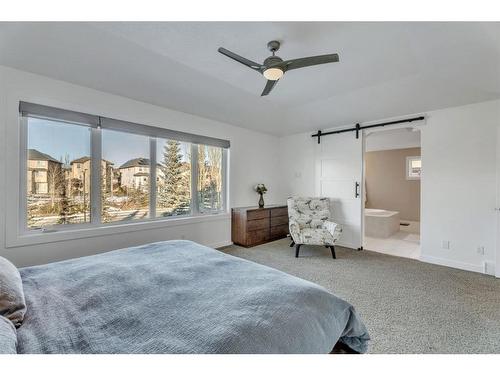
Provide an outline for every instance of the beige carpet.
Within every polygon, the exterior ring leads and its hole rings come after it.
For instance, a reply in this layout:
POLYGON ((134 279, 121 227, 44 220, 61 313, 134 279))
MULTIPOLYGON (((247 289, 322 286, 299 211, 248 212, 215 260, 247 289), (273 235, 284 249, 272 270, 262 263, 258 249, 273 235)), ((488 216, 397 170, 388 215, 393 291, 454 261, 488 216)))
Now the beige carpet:
POLYGON ((413 260, 371 252, 337 248, 337 259, 333 260, 327 248, 302 246, 300 259, 295 258, 293 249, 289 247, 289 240, 285 239, 247 249, 233 245, 219 250, 272 267, 323 286, 338 296, 353 304, 366 325, 371 336, 370 353, 500 353, 500 280, 490 276, 433 265, 413 260))

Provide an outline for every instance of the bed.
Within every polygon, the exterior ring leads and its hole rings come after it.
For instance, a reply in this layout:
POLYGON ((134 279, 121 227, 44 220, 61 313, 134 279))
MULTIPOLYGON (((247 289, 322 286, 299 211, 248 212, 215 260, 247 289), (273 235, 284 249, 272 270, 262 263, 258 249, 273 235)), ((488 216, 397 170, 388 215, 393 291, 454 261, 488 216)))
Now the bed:
POLYGON ((13 325, 8 314, 0 314, 0 353, 262 353, 329 353, 337 343, 351 351, 362 353, 367 350, 368 332, 351 305, 317 285, 271 268, 235 257, 190 241, 166 241, 118 250, 102 254, 43 265, 19 269, 25 304, 24 319, 17 319, 13 325))

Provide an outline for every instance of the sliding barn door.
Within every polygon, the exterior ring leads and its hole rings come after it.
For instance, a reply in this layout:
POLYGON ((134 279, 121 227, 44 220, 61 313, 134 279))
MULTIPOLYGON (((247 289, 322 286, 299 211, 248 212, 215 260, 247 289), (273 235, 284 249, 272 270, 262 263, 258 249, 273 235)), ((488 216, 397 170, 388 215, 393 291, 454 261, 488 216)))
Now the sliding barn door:
POLYGON ((316 191, 317 195, 330 198, 333 221, 343 225, 343 232, 338 244, 347 247, 355 249, 362 247, 363 195, 362 177, 363 171, 363 150, 362 133, 357 140, 354 132, 348 132, 321 137, 321 143, 317 145, 315 157, 316 165, 316 191))

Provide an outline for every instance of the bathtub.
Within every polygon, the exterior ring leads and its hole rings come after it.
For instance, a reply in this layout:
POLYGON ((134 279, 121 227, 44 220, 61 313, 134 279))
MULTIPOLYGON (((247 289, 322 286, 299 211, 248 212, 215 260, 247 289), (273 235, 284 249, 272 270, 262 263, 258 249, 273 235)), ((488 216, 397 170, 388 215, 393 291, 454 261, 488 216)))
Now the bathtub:
POLYGON ((365 221, 365 235, 372 237, 386 238, 396 233, 400 230, 400 217, 399 212, 395 211, 391 211, 380 209, 364 209, 365 221))

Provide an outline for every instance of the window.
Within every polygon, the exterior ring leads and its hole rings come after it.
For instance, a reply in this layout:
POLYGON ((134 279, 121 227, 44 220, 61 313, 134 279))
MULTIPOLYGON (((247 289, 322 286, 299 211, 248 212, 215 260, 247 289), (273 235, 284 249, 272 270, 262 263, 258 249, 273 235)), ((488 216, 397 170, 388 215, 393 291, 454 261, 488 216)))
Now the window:
POLYGON ((27 118, 27 150, 26 154, 27 194, 26 215, 28 228, 39 228, 59 224, 90 223, 90 195, 89 184, 85 182, 85 177, 90 178, 90 174, 78 175, 72 174, 72 164, 74 160, 85 158, 89 159, 90 151, 90 132, 88 127, 43 119, 27 118))
POLYGON ((143 219, 149 216, 149 148, 149 137, 133 134, 103 129, 102 134, 101 190, 102 204, 102 210, 101 217, 103 222, 121 221, 143 219))
POLYGON ((422 165, 421 160, 421 156, 411 156, 406 158, 406 179, 409 180, 419 180, 421 176, 422 165))
POLYGON ((22 172, 27 180, 23 184, 24 198, 21 202, 22 216, 28 230, 47 228, 58 230, 76 225, 90 226, 185 216, 194 216, 225 211, 227 156, 229 141, 158 128, 44 106, 20 102, 21 134, 24 138, 26 162, 22 172))
POLYGON ((222 176, 222 149, 223 148, 203 145, 198 145, 198 178, 197 185, 198 203, 199 211, 202 212, 216 211, 221 210, 223 201, 222 192, 223 181, 222 176))

